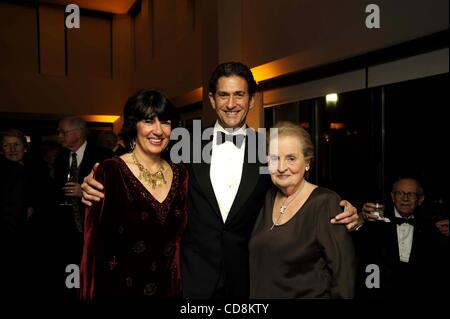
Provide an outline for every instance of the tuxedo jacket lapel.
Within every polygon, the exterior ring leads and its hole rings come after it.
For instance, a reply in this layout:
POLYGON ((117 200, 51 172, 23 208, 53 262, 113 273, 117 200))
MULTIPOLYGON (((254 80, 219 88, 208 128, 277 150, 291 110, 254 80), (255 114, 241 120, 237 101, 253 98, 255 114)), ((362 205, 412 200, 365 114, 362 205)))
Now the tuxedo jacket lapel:
POLYGON ((413 238, 410 257, 409 263, 415 265, 423 261, 424 260, 420 260, 423 258, 423 252, 428 250, 428 245, 424 245, 424 237, 423 230, 419 222, 416 217, 416 223, 413 230, 413 238))
POLYGON ((392 222, 391 222, 389 226, 390 230, 388 236, 389 236, 389 240, 388 243, 392 243, 391 249, 393 256, 391 257, 395 258, 392 260, 400 261, 399 242, 399 240, 397 232, 397 227, 396 223, 392 222))
POLYGON ((202 163, 200 164, 193 164, 192 169, 199 186, 202 190, 203 194, 205 194, 206 198, 218 216, 222 219, 216 197, 211 183, 209 171, 210 171, 210 163, 202 163))
MULTIPOLYGON (((198 182, 198 187, 202 188, 202 193, 205 194, 206 198, 214 210, 218 217, 222 220, 222 218, 217 200, 213 189, 210 177, 210 163, 205 163, 202 158, 202 163, 192 163, 191 165, 193 174, 198 182)), ((202 140, 202 145, 201 150, 203 150, 206 144, 212 142, 212 135, 210 140, 202 140)))
POLYGON ((245 152, 241 178, 238 190, 227 218, 226 223, 230 223, 238 214, 242 207, 245 203, 252 193, 258 181, 259 175, 259 163, 249 163, 248 156, 248 139, 245 148, 245 152))
POLYGON ((83 159, 80 164, 79 169, 79 178, 80 184, 81 184, 85 176, 87 176, 90 172, 94 164, 98 161, 103 160, 103 157, 98 156, 98 154, 96 154, 96 150, 95 146, 91 145, 91 142, 88 142, 83 156, 83 159))

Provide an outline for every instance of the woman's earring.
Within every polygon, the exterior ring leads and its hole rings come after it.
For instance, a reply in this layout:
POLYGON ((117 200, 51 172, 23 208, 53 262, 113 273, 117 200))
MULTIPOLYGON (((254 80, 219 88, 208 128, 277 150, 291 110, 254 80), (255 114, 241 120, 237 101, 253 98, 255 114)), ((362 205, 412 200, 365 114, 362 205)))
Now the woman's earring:
POLYGON ((308 164, 305 169, 307 171, 309 171, 310 167, 308 164))
POLYGON ((133 139, 130 143, 131 152, 132 151, 133 151, 136 145, 135 139, 134 141, 133 139))

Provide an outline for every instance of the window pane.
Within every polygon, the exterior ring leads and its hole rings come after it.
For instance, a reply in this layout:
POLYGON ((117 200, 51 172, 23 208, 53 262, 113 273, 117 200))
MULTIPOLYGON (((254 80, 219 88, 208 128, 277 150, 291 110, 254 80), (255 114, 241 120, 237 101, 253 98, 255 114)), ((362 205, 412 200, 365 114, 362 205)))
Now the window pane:
POLYGON ((449 199, 449 148, 448 144, 449 126, 448 74, 394 84, 385 87, 386 115, 386 186, 389 191, 393 181, 400 176, 411 175, 420 179, 423 184, 425 192, 429 201, 443 200, 448 203, 449 199))
POLYGON ((318 100, 319 113, 318 120, 319 148, 318 165, 320 170, 319 175, 319 185, 327 187, 339 193, 342 197, 350 200, 355 204, 368 200, 374 200, 379 201, 382 194, 378 176, 381 172, 381 165, 380 136, 374 128, 379 124, 377 120, 380 116, 374 105, 372 96, 376 95, 375 90, 360 90, 337 95, 338 101, 327 103, 325 97, 318 100))

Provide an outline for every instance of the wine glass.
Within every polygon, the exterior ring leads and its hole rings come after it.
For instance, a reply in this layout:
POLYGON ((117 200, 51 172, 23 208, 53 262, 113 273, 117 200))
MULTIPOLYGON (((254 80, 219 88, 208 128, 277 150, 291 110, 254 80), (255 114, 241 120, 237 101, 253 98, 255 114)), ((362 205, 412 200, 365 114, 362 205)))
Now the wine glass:
MULTIPOLYGON (((64 199, 62 201, 59 205, 62 206, 72 206, 72 198, 69 196, 64 195, 64 199)), ((74 178, 70 171, 69 171, 66 177, 65 181, 64 186, 69 182, 73 182, 74 180, 74 178)))
POLYGON ((375 203, 374 211, 371 213, 379 218, 377 219, 384 219, 384 204, 380 203, 375 203))

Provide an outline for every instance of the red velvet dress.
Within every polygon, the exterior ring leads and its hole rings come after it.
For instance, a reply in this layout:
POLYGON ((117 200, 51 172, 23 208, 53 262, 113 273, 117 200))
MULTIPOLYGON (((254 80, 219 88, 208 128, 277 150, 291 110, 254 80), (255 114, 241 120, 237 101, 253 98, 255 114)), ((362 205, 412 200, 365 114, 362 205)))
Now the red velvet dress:
POLYGON ((96 171, 95 178, 105 186, 104 190, 105 198, 86 209, 84 245, 81 267, 81 299, 114 298, 179 298, 181 293, 180 264, 180 241, 187 222, 187 200, 188 172, 184 166, 170 163, 173 173, 173 179, 170 191, 165 200, 161 203, 156 200, 133 174, 122 159, 114 158, 103 161, 96 171))

